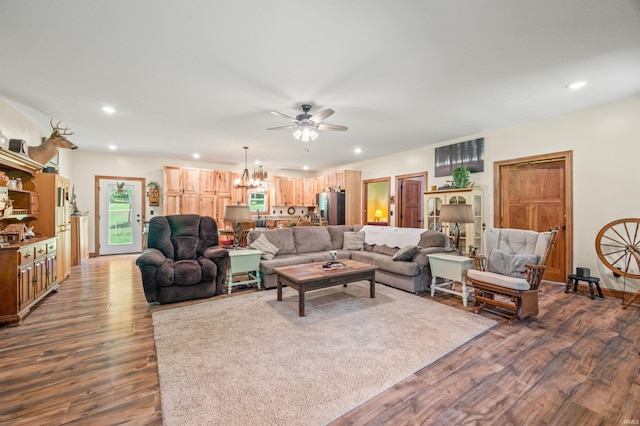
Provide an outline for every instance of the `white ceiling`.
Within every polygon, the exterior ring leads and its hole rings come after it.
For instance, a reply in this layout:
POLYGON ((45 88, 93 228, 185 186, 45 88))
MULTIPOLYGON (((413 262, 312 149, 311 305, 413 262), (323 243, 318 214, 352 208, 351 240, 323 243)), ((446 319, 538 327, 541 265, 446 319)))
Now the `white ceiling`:
POLYGON ((362 0, 235 0, 94 0, 0 0, 0 94, 48 129, 50 117, 75 131, 70 139, 83 150, 108 152, 108 144, 116 144, 120 153, 190 159, 193 152, 201 153, 201 160, 235 165, 244 163, 243 146, 249 146, 249 162, 258 159, 268 168, 319 170, 585 108, 640 94, 640 0, 406 0, 402 1, 362 0), (309 102, 315 112, 328 106, 337 112, 325 122, 349 126, 347 132, 324 132, 311 144, 309 154, 288 130, 266 131, 289 122, 268 112, 273 109, 295 117, 300 104, 309 102), (589 80, 587 87, 575 93, 564 87, 575 80, 589 80), (118 111, 109 117, 100 111, 107 104, 118 111), (363 148, 362 155, 352 153, 355 147, 363 148))

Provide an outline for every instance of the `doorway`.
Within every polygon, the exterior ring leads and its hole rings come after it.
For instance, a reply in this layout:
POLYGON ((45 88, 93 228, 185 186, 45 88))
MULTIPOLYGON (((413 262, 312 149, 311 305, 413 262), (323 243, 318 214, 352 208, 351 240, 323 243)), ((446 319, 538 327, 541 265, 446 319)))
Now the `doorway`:
POLYGON ((363 200, 362 204, 364 207, 363 212, 362 223, 372 225, 389 226, 390 182, 390 177, 374 179, 363 180, 363 200))
POLYGON ((142 251, 142 230, 145 214, 145 195, 143 189, 145 185, 145 178, 96 176, 96 234, 95 239, 96 243, 96 255, 108 255, 132 253, 138 253, 142 251))
POLYGON ((543 279, 558 282, 564 282, 568 272, 573 270, 572 262, 573 256, 572 151, 561 152, 498 162, 494 162, 494 227, 529 229, 540 232, 558 226, 559 234, 543 279))
POLYGON ((423 206, 423 195, 426 189, 427 181, 427 172, 422 173, 401 175, 396 176, 396 191, 397 197, 396 212, 396 226, 408 228, 423 228, 424 223, 423 220, 424 215, 423 206))

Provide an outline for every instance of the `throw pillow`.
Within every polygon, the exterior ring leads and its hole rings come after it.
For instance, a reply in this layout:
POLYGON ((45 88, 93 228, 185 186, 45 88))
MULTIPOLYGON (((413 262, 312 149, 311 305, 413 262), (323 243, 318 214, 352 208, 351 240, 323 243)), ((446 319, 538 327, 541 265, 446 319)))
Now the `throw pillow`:
POLYGON ((526 278, 526 271, 525 264, 538 264, 538 256, 534 254, 527 255, 523 254, 509 254, 498 249, 494 249, 489 256, 487 271, 519 278, 526 278))
POLYGON ((279 249, 271 243, 263 233, 260 237, 250 244, 250 247, 254 249, 262 251, 261 258, 267 260, 272 260, 275 256, 278 253, 279 249))
POLYGON ((359 251, 364 250, 364 242, 365 236, 364 232, 344 232, 343 246, 343 250, 359 251))
POLYGON ((404 246, 393 255, 392 260, 397 261, 412 261, 414 256, 420 249, 420 247, 416 245, 404 246))

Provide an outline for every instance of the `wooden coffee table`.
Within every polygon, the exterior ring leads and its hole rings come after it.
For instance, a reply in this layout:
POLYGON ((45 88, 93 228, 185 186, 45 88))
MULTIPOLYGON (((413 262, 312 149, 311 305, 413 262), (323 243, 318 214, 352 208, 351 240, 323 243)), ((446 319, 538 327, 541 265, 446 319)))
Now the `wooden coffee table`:
POLYGON ((305 316, 305 293, 309 291, 339 285, 346 287, 348 283, 357 281, 366 280, 370 280, 370 297, 375 299, 375 274, 376 266, 348 259, 338 259, 347 266, 340 269, 324 270, 320 267, 327 262, 321 262, 279 267, 273 269, 278 276, 277 283, 277 300, 282 302, 282 286, 286 285, 297 290, 299 294, 299 316, 305 316))

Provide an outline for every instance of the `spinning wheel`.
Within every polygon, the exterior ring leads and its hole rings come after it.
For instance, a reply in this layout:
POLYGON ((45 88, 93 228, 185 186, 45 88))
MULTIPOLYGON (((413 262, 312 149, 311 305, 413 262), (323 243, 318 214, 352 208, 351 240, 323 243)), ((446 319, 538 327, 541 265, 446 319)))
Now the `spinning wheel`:
MULTIPOLYGON (((615 220, 604 226, 599 232, 596 237, 595 245, 598 256, 605 266, 619 276, 624 276, 625 278, 640 279, 640 219, 633 218, 615 220)), ((640 298, 640 289, 628 302, 624 302, 623 308, 628 307, 636 298, 640 298)))

